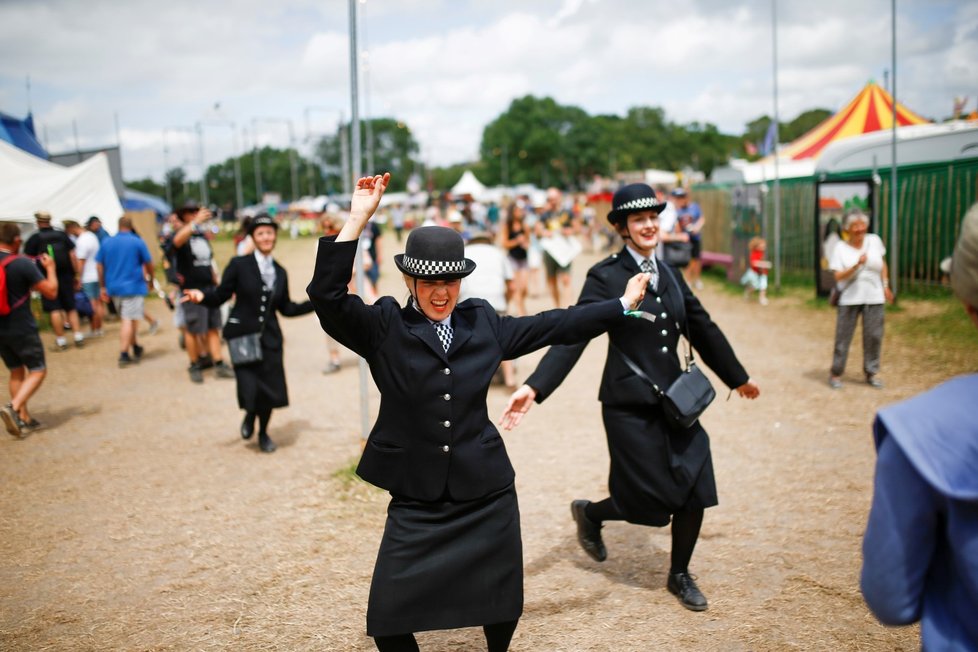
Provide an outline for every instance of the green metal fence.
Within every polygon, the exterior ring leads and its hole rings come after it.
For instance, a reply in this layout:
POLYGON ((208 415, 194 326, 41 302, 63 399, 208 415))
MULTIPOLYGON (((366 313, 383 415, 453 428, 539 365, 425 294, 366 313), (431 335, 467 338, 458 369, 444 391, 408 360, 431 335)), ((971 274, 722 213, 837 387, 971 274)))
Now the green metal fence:
MULTIPOLYGON (((934 286, 941 283, 940 262, 952 252, 964 213, 978 198, 978 158, 946 163, 905 167, 898 170, 898 280, 901 288, 934 286)), ((702 184, 693 187, 694 199, 699 202, 707 218, 703 241, 705 250, 732 254, 735 262, 729 277, 736 277, 746 266, 746 242, 755 235, 764 235, 767 239, 769 256, 774 256, 774 202, 773 183, 768 182, 765 187, 759 184, 741 186, 702 184)), ((815 265, 815 178, 781 180, 781 264, 784 272, 812 273, 815 265)), ((891 199, 889 169, 882 168, 876 171, 880 182, 875 188, 876 230, 889 248, 891 241, 891 199)), ((841 181, 871 178, 874 171, 864 170, 841 174, 825 176, 822 181, 841 181)))

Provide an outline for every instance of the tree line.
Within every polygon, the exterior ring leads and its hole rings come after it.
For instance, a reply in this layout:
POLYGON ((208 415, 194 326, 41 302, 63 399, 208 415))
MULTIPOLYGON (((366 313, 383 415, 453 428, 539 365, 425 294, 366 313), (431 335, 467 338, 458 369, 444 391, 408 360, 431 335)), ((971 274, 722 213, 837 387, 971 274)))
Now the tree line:
MULTIPOLYGON (((709 174, 732 157, 758 159, 772 119, 764 115, 748 123, 743 135, 722 134, 714 124, 695 122, 681 124, 668 120, 663 109, 656 107, 632 107, 622 116, 610 114, 591 115, 579 107, 560 104, 551 98, 530 96, 514 99, 506 110, 484 128, 477 160, 444 167, 425 168, 419 156, 419 146, 406 122, 390 118, 377 118, 361 122, 362 169, 389 170, 393 173, 391 191, 403 191, 409 178, 418 179, 425 190, 444 190, 455 183, 465 169, 472 169, 487 186, 530 183, 543 187, 555 185, 570 189, 584 189, 595 175, 613 176, 619 172, 648 169, 697 170, 709 174)), ((342 153, 350 142, 350 123, 345 123, 335 133, 319 139, 308 158, 293 150, 265 147, 238 157, 244 203, 256 203, 264 192, 276 192, 286 200, 293 199, 294 187, 300 195, 343 193, 344 165, 350 165, 342 153)), ((236 192, 233 157, 207 168, 206 180, 210 202, 221 206, 234 205, 236 192)), ((831 115, 827 109, 813 109, 778 125, 778 142, 792 141, 831 115)), ((166 171, 165 182, 175 205, 189 199, 200 200, 199 179, 191 180, 181 166, 166 171)), ((166 198, 167 187, 149 178, 126 183, 131 188, 166 198)))

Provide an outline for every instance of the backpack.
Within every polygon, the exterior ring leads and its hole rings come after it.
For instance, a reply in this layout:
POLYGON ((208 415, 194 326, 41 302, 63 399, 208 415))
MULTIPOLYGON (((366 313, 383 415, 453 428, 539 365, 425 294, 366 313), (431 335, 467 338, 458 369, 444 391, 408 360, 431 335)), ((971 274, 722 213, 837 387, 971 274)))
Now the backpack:
POLYGON ((7 316, 14 310, 24 304, 30 295, 29 290, 26 294, 11 305, 8 294, 6 267, 14 260, 21 257, 15 254, 10 254, 0 261, 0 316, 7 316))

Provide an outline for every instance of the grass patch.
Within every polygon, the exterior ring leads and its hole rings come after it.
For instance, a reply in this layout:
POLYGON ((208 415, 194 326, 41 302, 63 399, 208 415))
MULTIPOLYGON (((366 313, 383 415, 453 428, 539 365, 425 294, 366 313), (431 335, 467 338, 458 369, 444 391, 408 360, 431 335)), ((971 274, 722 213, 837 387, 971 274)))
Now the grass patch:
POLYGON ((904 340, 953 375, 978 370, 978 331, 963 309, 961 302, 951 296, 938 299, 907 301, 902 314, 887 322, 886 327, 890 334, 904 340))

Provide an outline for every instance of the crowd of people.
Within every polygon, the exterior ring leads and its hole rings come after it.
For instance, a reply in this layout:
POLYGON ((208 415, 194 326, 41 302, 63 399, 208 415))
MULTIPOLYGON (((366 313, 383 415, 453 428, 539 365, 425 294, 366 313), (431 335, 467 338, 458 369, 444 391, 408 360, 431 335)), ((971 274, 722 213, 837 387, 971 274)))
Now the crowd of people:
MULTIPOLYGON (((236 381, 241 436, 266 454, 277 450, 268 430, 272 411, 289 405, 279 316, 298 317, 315 311, 327 339, 327 374, 340 370, 340 345, 366 359, 382 399, 357 470, 358 476, 392 494, 370 589, 366 629, 380 651, 417 650, 416 631, 482 626, 489 651, 507 651, 523 609, 522 545, 513 467, 485 404, 488 387, 498 378, 512 392, 499 424, 504 431, 518 426, 533 406, 554 394, 593 337, 607 333, 608 347, 598 392, 610 460, 607 497, 571 501, 570 514, 580 549, 596 563, 609 556, 600 530, 609 520, 671 529, 671 554, 665 589, 691 612, 709 608, 690 565, 706 510, 719 502, 708 435, 698 420, 676 421, 666 390, 686 376, 697 355, 733 393, 755 400, 761 389, 700 301, 703 212, 682 187, 667 191, 636 182, 616 189, 606 223, 579 198, 551 188, 539 207, 525 196, 500 204, 434 202, 417 224, 400 205, 387 208, 387 223, 406 247, 392 260, 406 287, 406 301, 380 295, 376 286, 386 263, 376 215, 391 176, 387 174, 359 179, 347 212, 331 206, 323 216, 308 300, 292 300, 287 270, 274 257, 280 223, 266 213, 245 220, 235 238, 235 256, 219 273, 210 239, 211 211, 189 201, 166 219, 158 243, 191 383, 204 383, 204 371, 236 381), (621 245, 590 269, 576 302, 570 297, 572 265, 580 252, 608 241, 607 230, 621 245), (517 381, 516 359, 549 345, 537 368, 517 381), (546 294, 554 308, 530 315, 526 298, 546 294), (225 319, 220 306, 235 300, 225 319)), ((958 408, 974 388, 974 376, 880 413, 875 428, 880 461, 864 551, 863 588, 867 601, 883 622, 902 624, 923 618, 927 649, 968 649, 978 636, 966 614, 975 611, 978 569, 968 547, 978 527, 974 509, 975 420, 958 408)), ((88 337, 100 337, 110 310, 119 320, 119 368, 137 364, 144 354, 136 333, 144 320, 154 333, 160 322, 147 314, 145 296, 157 286, 151 252, 127 216, 119 219, 117 234, 108 237, 97 217, 54 230, 49 213, 36 213, 36 231, 24 244, 18 224, 0 223, 0 355, 10 371, 10 401, 0 412, 6 430, 19 438, 40 427, 27 405, 47 374, 45 352, 30 302, 31 292, 40 294, 54 334, 53 352, 85 345, 81 314, 89 319, 88 337)), ((877 389, 884 304, 892 300, 882 240, 868 232, 869 216, 855 209, 845 217, 845 234, 829 261, 839 289, 835 351, 828 384, 838 389, 857 319, 862 315, 865 382, 877 389)), ((978 326, 978 206, 966 218, 950 274, 955 291, 978 326)), ((766 243, 755 237, 741 283, 767 305, 766 243)))

